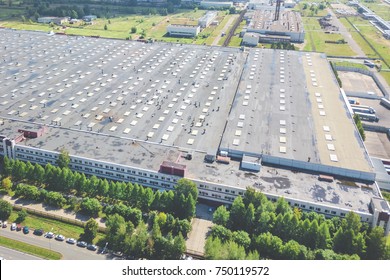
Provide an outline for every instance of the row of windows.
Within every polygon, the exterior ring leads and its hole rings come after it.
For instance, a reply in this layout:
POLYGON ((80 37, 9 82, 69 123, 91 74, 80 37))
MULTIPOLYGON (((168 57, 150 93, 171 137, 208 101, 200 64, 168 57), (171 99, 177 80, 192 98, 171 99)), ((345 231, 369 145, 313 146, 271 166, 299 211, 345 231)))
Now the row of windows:
MULTIPOLYGON (((164 180, 175 182, 177 182, 177 180, 176 179, 172 179, 169 177, 161 176, 161 179, 158 175, 154 174, 149 174, 150 179, 151 178, 159 179, 164 180)), ((137 171, 129 169, 126 170, 129 173, 134 174, 138 174, 136 175, 147 177, 148 175, 146 172, 137 171)), ((124 168, 116 167, 115 169, 120 172, 125 172, 125 169, 124 168)), ((104 167, 107 169, 114 170, 114 168, 113 166, 105 165, 104 167)), ((96 164, 93 164, 97 167, 103 168, 103 164, 94 163, 96 164)), ((95 168, 95 172, 99 174, 103 174, 103 171, 96 169, 95 168)), ((75 159, 73 162, 83 164, 83 161, 75 159)), ((85 164, 92 165, 92 162, 86 161, 84 161, 84 165, 85 164)), ((124 178, 124 175, 120 175, 119 177, 117 174, 117 178, 118 177, 124 178)), ((104 174, 113 175, 113 173, 107 173, 107 172, 104 174)), ((89 170, 87 171, 93 171, 91 170, 93 169, 89 170)), ((81 169, 83 168, 79 168, 77 169, 81 169)))
POLYGON ((57 157, 51 154, 35 151, 34 153, 34 151, 20 148, 16 148, 16 151, 20 151, 21 152, 33 154, 52 158, 57 158, 57 157))
MULTIPOLYGON (((150 180, 149 181, 143 178, 138 178, 131 176, 126 176, 122 174, 116 174, 112 172, 108 171, 103 172, 103 171, 98 169, 96 170, 91 169, 93 168, 85 167, 83 168, 82 166, 74 165, 74 169, 80 170, 84 170, 90 173, 95 173, 104 175, 112 177, 116 177, 122 179, 126 179, 130 181, 137 181, 141 183, 148 183, 154 186, 158 186, 159 184, 159 182, 150 180)), ((161 183, 161 186, 166 188, 170 188, 172 186, 169 184, 165 183, 161 183)), ((143 173, 139 172, 141 173, 139 174, 145 174, 143 173)), ((155 177, 158 178, 158 176, 155 177)))
MULTIPOLYGON (((209 189, 216 191, 218 191, 222 192, 224 190, 220 187, 211 187, 210 189, 210 186, 202 184, 199 184, 199 186, 200 188, 209 189)), ((236 194, 236 191, 234 190, 225 189, 226 194, 227 193, 236 194)), ((242 191, 238 191, 238 195, 243 195, 243 192, 242 191)))

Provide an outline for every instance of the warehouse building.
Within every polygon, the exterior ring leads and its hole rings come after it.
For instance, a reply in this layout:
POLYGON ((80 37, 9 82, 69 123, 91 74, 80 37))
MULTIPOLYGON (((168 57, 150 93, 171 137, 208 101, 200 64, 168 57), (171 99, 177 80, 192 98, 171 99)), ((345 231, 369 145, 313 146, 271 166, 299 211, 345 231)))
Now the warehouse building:
POLYGON ((70 154, 72 170, 113 180, 127 181, 162 190, 171 190, 182 176, 193 180, 198 187, 200 199, 226 204, 230 203, 248 187, 261 191, 273 202, 283 196, 290 205, 308 211, 315 211, 329 217, 344 217, 350 210, 358 213, 364 222, 382 226, 389 232, 389 206, 381 197, 372 164, 345 104, 328 62, 322 54, 263 49, 242 50, 229 48, 161 43, 147 44, 136 42, 67 36, 48 36, 43 33, 0 30, 0 44, 8 47, 0 49, 0 154, 16 159, 42 164, 55 164, 61 150, 65 148, 70 154), (67 46, 72 46, 71 54, 67 46), (17 55, 18 64, 14 63, 17 55))
POLYGON ((168 26, 167 27, 167 32, 169 36, 188 37, 196 37, 200 32, 200 27, 197 25, 182 25, 172 24, 168 26))
POLYGON ((257 33, 261 34, 260 41, 269 43, 276 42, 284 41, 289 42, 295 42, 300 43, 304 42, 305 34, 301 17, 298 12, 288 11, 280 11, 279 19, 275 20, 275 10, 257 10, 250 13, 250 17, 247 17, 247 23, 246 32, 257 33))
POLYGON ((198 24, 201 28, 205 28, 209 26, 216 18, 218 13, 215 11, 208 11, 205 15, 200 18, 199 17, 198 24))

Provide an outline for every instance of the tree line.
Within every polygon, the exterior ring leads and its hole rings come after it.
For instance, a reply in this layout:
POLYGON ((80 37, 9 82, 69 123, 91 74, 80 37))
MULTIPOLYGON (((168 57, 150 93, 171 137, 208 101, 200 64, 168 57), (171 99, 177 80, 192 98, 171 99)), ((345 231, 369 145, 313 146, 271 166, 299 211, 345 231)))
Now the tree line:
MULTIPOLYGON (((195 214, 195 209, 198 193, 196 185, 191 181, 183 178, 178 181, 175 190, 154 192, 149 188, 136 184, 121 182, 109 181, 92 176, 88 177, 81 173, 73 172, 68 168, 69 156, 62 152, 57 162, 58 167, 48 164, 44 167, 38 164, 3 158, 2 172, 3 176, 2 183, 3 189, 13 192, 14 196, 42 202, 57 207, 70 207, 76 211, 80 211, 96 218, 101 211, 107 216, 106 226, 107 230, 106 238, 109 248, 128 254, 136 258, 171 259, 180 258, 186 248, 184 239, 191 230, 190 220, 195 214)), ((97 224, 92 218, 86 225, 81 239, 90 241, 96 236, 97 224)), ((5 217, 9 207, 4 207, 5 217)))
POLYGON ((4 177, 12 176, 12 181, 17 183, 21 182, 43 188, 42 192, 49 191, 60 192, 64 194, 97 199, 102 202, 108 204, 114 204, 121 202, 128 206, 140 209, 142 212, 147 213, 152 210, 169 213, 180 219, 191 219, 195 214, 195 208, 198 195, 198 191, 195 183, 185 178, 179 179, 174 190, 164 191, 154 191, 150 188, 128 182, 116 181, 110 181, 93 176, 87 177, 84 173, 74 172, 66 167, 67 163, 63 163, 63 155, 58 159, 59 167, 47 164, 43 167, 38 164, 34 164, 17 160, 11 160, 4 156, 3 163, 3 173, 4 177))
POLYGON ((218 207, 213 215, 213 220, 216 225, 212 229, 211 234, 206 243, 206 257, 210 259, 218 259, 228 256, 235 256, 244 259, 250 259, 258 256, 262 258, 277 259, 390 259, 390 248, 386 244, 383 227, 376 227, 371 229, 369 225, 360 221, 360 216, 352 212, 348 213, 344 219, 337 218, 327 219, 322 215, 312 212, 303 212, 296 208, 292 208, 282 197, 274 203, 268 200, 265 195, 249 188, 244 195, 235 199, 229 210, 224 206, 218 207), (230 252, 234 246, 236 252, 230 252))

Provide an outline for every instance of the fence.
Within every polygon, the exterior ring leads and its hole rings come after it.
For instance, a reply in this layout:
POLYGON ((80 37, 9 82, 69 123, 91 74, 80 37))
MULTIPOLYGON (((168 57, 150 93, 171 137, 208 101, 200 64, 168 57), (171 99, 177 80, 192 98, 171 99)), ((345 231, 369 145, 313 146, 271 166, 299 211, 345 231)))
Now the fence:
MULTIPOLYGON (((86 222, 81 221, 76 219, 69 218, 59 215, 53 214, 49 212, 37 210, 32 208, 22 206, 17 204, 13 204, 13 208, 17 210, 21 210, 23 209, 27 211, 28 213, 45 218, 47 218, 55 220, 74 225, 82 227, 84 227, 84 226, 86 222)), ((106 233, 106 228, 99 226, 98 231, 102 233, 106 233)))

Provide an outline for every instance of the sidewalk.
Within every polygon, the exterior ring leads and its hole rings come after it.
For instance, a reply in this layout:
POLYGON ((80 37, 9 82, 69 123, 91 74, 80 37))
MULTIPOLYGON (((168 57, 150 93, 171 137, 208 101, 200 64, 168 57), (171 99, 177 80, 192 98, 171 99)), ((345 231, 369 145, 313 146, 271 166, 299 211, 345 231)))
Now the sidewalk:
MULTIPOLYGON (((83 223, 89 220, 90 217, 76 212, 57 208, 39 203, 30 200, 17 198, 15 199, 7 195, 2 195, 1 198, 6 201, 7 201, 13 205, 21 207, 26 210, 30 210, 30 212, 40 212, 49 214, 52 216, 58 217, 58 220, 62 220, 66 221, 67 220, 76 221, 76 223, 83 223)), ((100 218, 95 218, 96 222, 98 223, 99 227, 106 228, 104 220, 100 218)))

